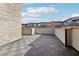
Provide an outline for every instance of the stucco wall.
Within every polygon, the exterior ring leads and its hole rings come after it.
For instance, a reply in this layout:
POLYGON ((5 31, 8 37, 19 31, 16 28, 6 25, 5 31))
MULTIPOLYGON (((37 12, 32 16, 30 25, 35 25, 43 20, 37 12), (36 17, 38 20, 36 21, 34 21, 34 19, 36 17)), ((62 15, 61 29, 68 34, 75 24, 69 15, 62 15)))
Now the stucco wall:
POLYGON ((32 28, 22 27, 22 33, 23 35, 30 34, 53 34, 53 32, 52 28, 32 28))
POLYGON ((60 39, 63 44, 65 44, 65 29, 63 28, 55 28, 55 35, 60 39))
POLYGON ((53 34, 54 33, 52 28, 36 28, 35 33, 38 34, 53 34))
POLYGON ((72 47, 73 47, 77 50, 79 51, 79 29, 72 29, 72 47))
POLYGON ((20 8, 20 4, 11 4, 13 3, 9 4, 4 4, 0 3, 0 46, 5 44, 16 40, 21 38, 21 24, 20 19, 21 21, 20 8))
POLYGON ((22 34, 24 35, 28 34, 32 34, 32 28, 22 27, 22 34))

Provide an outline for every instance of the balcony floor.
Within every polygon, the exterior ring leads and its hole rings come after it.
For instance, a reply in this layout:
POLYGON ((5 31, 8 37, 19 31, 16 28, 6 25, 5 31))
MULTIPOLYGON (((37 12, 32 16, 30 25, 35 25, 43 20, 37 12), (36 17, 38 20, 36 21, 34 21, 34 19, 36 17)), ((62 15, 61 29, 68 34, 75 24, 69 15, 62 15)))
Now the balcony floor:
POLYGON ((28 45, 32 47, 31 48, 25 55, 26 56, 78 56, 79 54, 79 53, 78 53, 71 48, 68 48, 64 46, 58 38, 54 35, 40 35, 37 39, 30 44, 28 45))
POLYGON ((64 46, 58 38, 54 35, 23 35, 23 38, 11 43, 4 45, 0 47, 0 56, 25 56, 23 55, 28 56, 79 56, 79 53, 78 53, 71 48, 68 48, 64 46))

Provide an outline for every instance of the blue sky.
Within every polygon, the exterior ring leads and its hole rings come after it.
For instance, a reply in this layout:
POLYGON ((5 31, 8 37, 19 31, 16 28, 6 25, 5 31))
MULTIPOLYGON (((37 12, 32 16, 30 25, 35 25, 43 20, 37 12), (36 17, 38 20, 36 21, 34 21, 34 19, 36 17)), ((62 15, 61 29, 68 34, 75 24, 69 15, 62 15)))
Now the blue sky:
POLYGON ((79 16, 79 4, 77 3, 25 3, 27 4, 22 4, 21 9, 22 19, 22 23, 29 23, 33 22, 34 23, 39 22, 43 22, 56 21, 62 21, 68 18, 72 17, 79 16))

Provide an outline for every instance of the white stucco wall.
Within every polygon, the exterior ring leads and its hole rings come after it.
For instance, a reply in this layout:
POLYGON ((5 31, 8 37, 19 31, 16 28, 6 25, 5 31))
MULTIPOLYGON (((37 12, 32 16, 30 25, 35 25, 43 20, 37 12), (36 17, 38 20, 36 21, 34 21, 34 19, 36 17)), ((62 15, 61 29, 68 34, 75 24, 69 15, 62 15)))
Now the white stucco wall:
POLYGON ((10 42, 12 42, 21 38, 21 21, 20 8, 20 4, 13 4, 15 3, 11 4, 13 3, 9 4, 8 3, 6 4, 2 3, 4 4, 0 3, 0 46, 10 42))

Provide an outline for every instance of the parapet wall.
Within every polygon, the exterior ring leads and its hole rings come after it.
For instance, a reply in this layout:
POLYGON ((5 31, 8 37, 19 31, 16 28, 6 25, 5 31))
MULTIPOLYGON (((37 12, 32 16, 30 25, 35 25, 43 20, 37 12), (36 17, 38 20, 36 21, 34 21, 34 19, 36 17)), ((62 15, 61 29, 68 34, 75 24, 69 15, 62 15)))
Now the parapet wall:
POLYGON ((58 40, 62 40, 60 41, 67 46, 71 46, 77 50, 78 52, 79 50, 79 27, 73 27, 67 28, 63 27, 65 28, 62 27, 60 28, 55 28, 55 35, 60 39, 58 40))
POLYGON ((60 40, 64 45, 65 43, 65 29, 63 28, 55 28, 55 34, 60 40))
POLYGON ((54 32, 52 28, 47 27, 45 28, 36 28, 35 31, 36 34, 54 34, 54 32))
MULTIPOLYGON (((31 35, 32 33, 33 28, 22 27, 22 35, 31 35)), ((35 31, 34 30, 34 32, 35 32, 35 31)))
POLYGON ((72 29, 72 47, 73 47, 77 50, 79 51, 79 29, 72 29))

